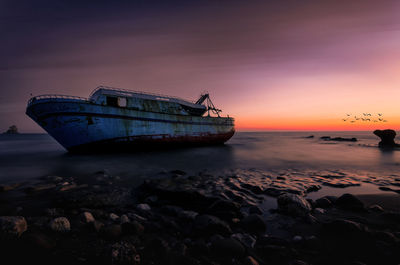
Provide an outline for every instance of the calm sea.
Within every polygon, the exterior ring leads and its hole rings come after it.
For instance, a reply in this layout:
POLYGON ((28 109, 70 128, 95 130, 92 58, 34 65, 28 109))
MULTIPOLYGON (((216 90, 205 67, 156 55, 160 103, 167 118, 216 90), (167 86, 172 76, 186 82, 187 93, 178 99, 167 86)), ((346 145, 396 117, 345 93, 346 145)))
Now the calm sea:
POLYGON ((384 152, 377 148, 378 138, 370 132, 237 132, 232 139, 223 146, 200 147, 174 150, 145 151, 120 154, 78 155, 69 154, 54 140, 49 135, 41 134, 0 135, 0 182, 12 182, 31 179, 46 175, 72 176, 77 177, 95 172, 104 169, 115 175, 141 179, 159 172, 178 169, 193 173, 204 171, 217 174, 236 169, 285 170, 289 169, 298 170, 348 170, 358 172, 370 172, 378 175, 395 174, 399 170, 400 160, 400 150, 384 152), (320 140, 320 136, 345 137, 356 137, 359 142, 333 142, 320 140), (310 135, 315 135, 311 140, 304 137, 310 135))

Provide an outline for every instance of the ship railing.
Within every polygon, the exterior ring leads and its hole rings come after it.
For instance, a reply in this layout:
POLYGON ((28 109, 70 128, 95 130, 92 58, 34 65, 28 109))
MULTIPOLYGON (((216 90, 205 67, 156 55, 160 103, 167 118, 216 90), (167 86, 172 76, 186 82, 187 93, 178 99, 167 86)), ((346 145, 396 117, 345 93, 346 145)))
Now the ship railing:
POLYGON ((195 106, 199 106, 199 104, 197 104, 193 101, 187 100, 182 98, 176 97, 171 96, 157 93, 153 93, 141 91, 137 91, 129 89, 118 88, 106 86, 100 86, 93 90, 89 97, 90 98, 99 90, 103 89, 115 91, 117 92, 120 91, 137 94, 154 96, 157 97, 166 99, 170 99, 174 100, 179 103, 186 104, 191 104, 195 106))
POLYGON ((35 96, 29 99, 28 104, 29 106, 38 100, 45 99, 68 99, 85 101, 89 101, 89 99, 84 97, 75 96, 56 94, 45 94, 43 95, 35 96))

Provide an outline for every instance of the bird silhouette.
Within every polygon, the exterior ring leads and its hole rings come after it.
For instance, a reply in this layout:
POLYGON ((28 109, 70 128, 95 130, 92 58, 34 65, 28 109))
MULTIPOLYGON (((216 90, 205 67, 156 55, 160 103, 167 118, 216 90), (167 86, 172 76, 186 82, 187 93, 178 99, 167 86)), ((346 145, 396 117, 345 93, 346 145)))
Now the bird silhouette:
POLYGON ((378 116, 382 116, 382 113, 378 113, 378 116))
POLYGON ((356 120, 353 120, 349 122, 353 123, 356 122, 354 121, 356 120))
POLYGON ((347 121, 347 119, 342 119, 343 121, 347 121))
POLYGON ((352 114, 348 114, 346 113, 347 116, 350 116, 352 114))
POLYGON ((383 119, 382 118, 378 118, 379 121, 383 121, 383 119))

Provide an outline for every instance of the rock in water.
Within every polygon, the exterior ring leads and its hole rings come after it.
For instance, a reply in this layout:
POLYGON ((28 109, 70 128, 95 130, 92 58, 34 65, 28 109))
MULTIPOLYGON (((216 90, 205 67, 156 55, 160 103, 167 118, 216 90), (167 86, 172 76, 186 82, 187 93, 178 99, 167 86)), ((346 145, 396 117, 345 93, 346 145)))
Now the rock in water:
POLYGON ((278 206, 278 210, 283 213, 294 216, 298 216, 303 217, 308 215, 312 209, 312 208, 309 202, 304 198, 298 195, 294 194, 290 194, 286 193, 281 195, 277 198, 278 206))
POLYGON ((399 147, 400 145, 395 143, 394 140, 396 133, 395 131, 390 129, 385 129, 387 130, 375 130, 373 133, 377 136, 381 138, 381 140, 379 143, 379 147, 399 147))
POLYGON ((16 125, 13 125, 9 127, 9 129, 4 133, 7 134, 17 134, 19 133, 16 125))
POLYGON ((351 194, 344 194, 336 200, 335 204, 339 207, 346 210, 361 211, 362 211, 365 209, 364 205, 358 198, 351 194))
POLYGON ((20 216, 1 216, 0 219, 0 229, 2 234, 9 234, 19 236, 24 232, 27 230, 27 223, 24 217, 20 216))
POLYGON ((50 223, 50 227, 53 231, 60 232, 66 232, 70 231, 70 224, 69 220, 65 217, 60 217, 53 219, 50 223))

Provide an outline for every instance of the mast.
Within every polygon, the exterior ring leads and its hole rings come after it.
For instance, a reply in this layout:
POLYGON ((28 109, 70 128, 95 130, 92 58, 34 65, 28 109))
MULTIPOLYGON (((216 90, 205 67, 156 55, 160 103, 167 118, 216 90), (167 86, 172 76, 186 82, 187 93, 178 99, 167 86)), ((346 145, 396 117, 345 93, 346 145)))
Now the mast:
POLYGON ((202 94, 198 100, 197 99, 196 104, 201 104, 205 101, 206 101, 206 105, 208 113, 208 116, 210 116, 210 111, 215 114, 219 117, 220 117, 219 113, 223 111, 221 110, 216 108, 210 98, 208 93, 204 94, 202 94))

